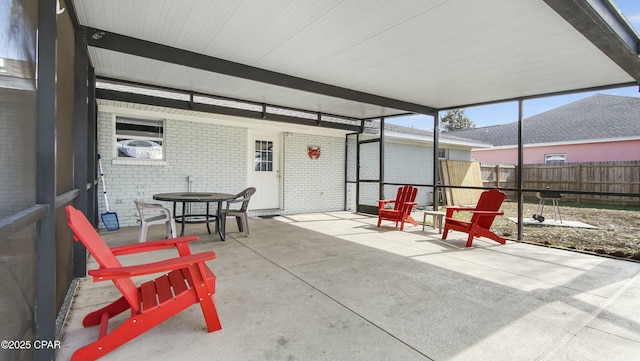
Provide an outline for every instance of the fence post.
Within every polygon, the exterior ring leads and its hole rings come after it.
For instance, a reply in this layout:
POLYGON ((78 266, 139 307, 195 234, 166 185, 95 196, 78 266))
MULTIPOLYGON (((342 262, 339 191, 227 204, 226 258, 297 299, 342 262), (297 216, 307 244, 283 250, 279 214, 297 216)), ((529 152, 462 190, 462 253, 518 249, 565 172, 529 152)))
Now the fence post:
POLYGON ((496 188, 500 188, 500 164, 498 164, 495 166, 495 170, 496 188))
MULTIPOLYGON (((577 164, 576 171, 576 177, 575 177, 577 184, 576 183, 577 190, 582 191, 582 174, 581 170, 582 168, 581 164, 577 164)), ((581 201, 581 194, 577 194, 576 197, 576 202, 578 205, 581 201)))
MULTIPOLYGON (((520 176, 519 169, 517 169, 521 166, 519 164, 515 164, 514 167, 514 175, 515 181, 514 188, 518 188, 519 186, 517 185, 521 184, 523 189, 527 187, 524 187, 524 178, 520 184, 520 176)), ((525 193, 523 192, 515 191, 515 196, 516 196, 521 193, 522 197, 521 199, 523 200, 527 197, 524 196, 525 193)))

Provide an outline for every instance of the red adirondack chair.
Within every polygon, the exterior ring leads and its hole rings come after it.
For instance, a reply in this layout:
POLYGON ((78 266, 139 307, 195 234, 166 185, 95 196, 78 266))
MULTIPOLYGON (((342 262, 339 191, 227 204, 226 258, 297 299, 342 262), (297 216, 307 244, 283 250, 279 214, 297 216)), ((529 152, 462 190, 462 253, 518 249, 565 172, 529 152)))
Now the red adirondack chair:
POLYGON ((397 195, 395 200, 379 200, 378 217, 377 227, 380 227, 382 220, 388 220, 394 222, 396 227, 401 223, 400 230, 403 230, 405 222, 409 222, 415 226, 419 225, 411 216, 412 207, 418 204, 415 200, 417 193, 417 188, 410 185, 407 185, 398 189, 397 195), (390 203, 393 203, 394 207, 393 209, 385 209, 384 206, 390 203))
POLYGON ((111 280, 123 295, 113 302, 85 316, 83 323, 84 327, 99 325, 98 340, 77 350, 72 356, 72 360, 95 360, 145 332, 194 304, 200 305, 209 332, 220 330, 221 326, 213 299, 216 277, 204 262, 216 258, 215 252, 204 252, 192 255, 188 243, 199 238, 195 235, 133 244, 109 248, 83 214, 71 206, 66 206, 67 223, 74 233, 74 240, 82 242, 99 264, 101 268, 88 271, 94 282, 111 280), (139 265, 122 266, 115 256, 165 249, 176 248, 180 257, 139 265), (130 317, 107 334, 109 319, 130 309, 130 317), (131 277, 158 273, 166 273, 159 277, 136 286, 131 277))
POLYGON ((444 229, 442 239, 446 239, 449 230, 453 230, 463 232, 468 234, 466 247, 472 247, 473 237, 486 237, 504 245, 507 241, 490 230, 490 228, 496 216, 505 214, 499 210, 506 195, 505 193, 496 189, 493 189, 482 192, 475 208, 465 207, 447 207, 446 211, 444 229), (458 220, 453 218, 454 211, 467 211, 472 213, 472 217, 469 222, 458 220))

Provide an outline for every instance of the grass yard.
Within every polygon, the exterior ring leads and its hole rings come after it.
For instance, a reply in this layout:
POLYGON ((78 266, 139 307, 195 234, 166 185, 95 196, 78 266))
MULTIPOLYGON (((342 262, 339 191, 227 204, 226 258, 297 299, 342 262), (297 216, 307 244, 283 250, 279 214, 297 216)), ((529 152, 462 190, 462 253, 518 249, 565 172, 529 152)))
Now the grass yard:
MULTIPOLYGON (((560 203, 560 212, 564 221, 579 221, 599 228, 591 229, 535 225, 524 225, 524 241, 528 242, 557 247, 606 254, 616 257, 640 260, 640 206, 630 207, 626 209, 603 208, 603 206, 585 206, 573 204, 564 204, 560 203)), ((508 217, 517 217, 517 202, 504 202, 501 208, 505 213, 505 217, 497 217, 492 227, 493 231, 507 238, 517 239, 517 224, 509 220, 508 217)), ((529 218, 538 211, 538 203, 525 203, 523 217, 529 218)), ((545 206, 544 215, 547 220, 554 220, 554 208, 549 202, 545 206)))

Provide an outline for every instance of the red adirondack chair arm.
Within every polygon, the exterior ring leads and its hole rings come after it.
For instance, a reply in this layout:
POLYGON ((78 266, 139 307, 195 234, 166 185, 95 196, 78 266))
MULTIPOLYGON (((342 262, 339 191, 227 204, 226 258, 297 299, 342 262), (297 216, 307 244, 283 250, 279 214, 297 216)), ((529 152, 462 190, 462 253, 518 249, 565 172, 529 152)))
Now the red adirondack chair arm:
POLYGON ((411 211, 413 207, 418 205, 418 202, 404 202, 402 205, 402 212, 406 214, 409 214, 411 211))
POLYGON ((385 208, 384 207, 385 205, 391 203, 395 203, 395 200, 378 200, 379 205, 379 209, 385 208))
POLYGON ((447 206, 445 207, 446 211, 446 217, 451 217, 455 211, 472 211, 476 209, 473 207, 459 207, 451 206, 447 206))
POLYGON ((493 216, 504 215, 504 212, 502 211, 484 211, 470 210, 471 213, 478 214, 482 216, 486 215, 487 216, 493 216))
POLYGON ((200 238, 196 235, 187 235, 187 236, 150 241, 142 243, 137 243, 109 248, 115 256, 122 255, 146 252, 177 247, 181 244, 194 241, 200 238))
POLYGON ((477 209, 475 207, 463 206, 458 206, 460 207, 454 206, 445 206, 444 208, 448 210, 457 211, 469 211, 477 209))
MULTIPOLYGON (((384 206, 385 205, 389 203, 394 203, 397 201, 393 200, 378 200, 379 206, 379 207, 381 210, 384 206)), ((404 202, 403 205, 403 207, 405 207, 409 205, 411 206, 415 206, 418 205, 418 202, 404 202)))
POLYGON ((96 269, 88 271, 88 274, 94 277, 94 281, 99 281, 112 280, 120 278, 130 277, 165 272, 188 267, 194 264, 215 259, 216 255, 213 251, 209 251, 193 255, 183 256, 155 262, 137 265, 121 267, 96 269))

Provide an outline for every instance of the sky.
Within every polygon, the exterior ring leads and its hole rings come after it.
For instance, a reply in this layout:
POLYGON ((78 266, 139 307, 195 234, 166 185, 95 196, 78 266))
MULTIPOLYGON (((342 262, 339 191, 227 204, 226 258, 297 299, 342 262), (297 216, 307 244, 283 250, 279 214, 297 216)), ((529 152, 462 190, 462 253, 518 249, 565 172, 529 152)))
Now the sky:
MULTIPOLYGON (((639 86, 631 87, 580 93, 567 95, 527 100, 523 102, 523 112, 525 118, 544 112, 598 93, 623 96, 640 97, 639 86)), ((509 123, 517 121, 518 117, 518 106, 517 102, 504 103, 470 108, 465 108, 465 114, 474 122, 477 127, 509 123)), ((612 0, 615 4, 640 35, 640 0, 612 0)), ((433 129, 433 120, 429 117, 418 115, 403 117, 389 118, 385 121, 395 124, 424 129, 433 129)))

